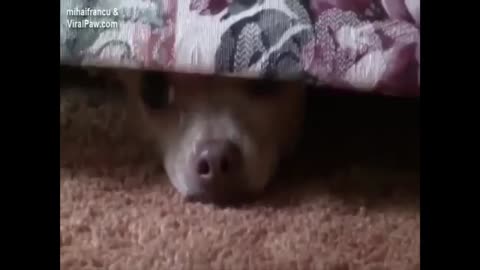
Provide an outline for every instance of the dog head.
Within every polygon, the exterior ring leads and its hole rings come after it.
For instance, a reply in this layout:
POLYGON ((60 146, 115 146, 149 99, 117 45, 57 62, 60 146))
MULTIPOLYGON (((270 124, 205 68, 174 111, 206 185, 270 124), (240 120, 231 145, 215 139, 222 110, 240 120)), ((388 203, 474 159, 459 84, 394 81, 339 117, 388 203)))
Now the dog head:
POLYGON ((271 180, 277 168, 279 161, 295 147, 303 123, 304 93, 301 83, 289 81, 270 81, 186 74, 169 74, 154 72, 132 72, 127 75, 121 75, 127 86, 131 108, 136 120, 141 126, 138 132, 146 135, 162 159, 165 170, 173 186, 188 199, 206 202, 226 202, 240 200, 261 193, 271 180))

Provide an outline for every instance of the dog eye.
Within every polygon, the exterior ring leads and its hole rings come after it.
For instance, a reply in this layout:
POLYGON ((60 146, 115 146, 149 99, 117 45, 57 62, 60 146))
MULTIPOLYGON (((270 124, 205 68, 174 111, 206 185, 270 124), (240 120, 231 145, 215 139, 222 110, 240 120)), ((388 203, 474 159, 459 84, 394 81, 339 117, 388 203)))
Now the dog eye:
POLYGON ((277 82, 272 80, 264 79, 260 79, 262 80, 257 80, 253 81, 249 88, 249 94, 253 96, 254 97, 268 97, 275 96, 281 93, 282 89, 282 87, 279 82, 277 82))
POLYGON ((141 96, 143 101, 150 109, 154 109, 156 110, 165 108, 173 102, 173 92, 170 88, 167 80, 163 74, 156 72, 148 71, 142 76, 141 91, 141 96))

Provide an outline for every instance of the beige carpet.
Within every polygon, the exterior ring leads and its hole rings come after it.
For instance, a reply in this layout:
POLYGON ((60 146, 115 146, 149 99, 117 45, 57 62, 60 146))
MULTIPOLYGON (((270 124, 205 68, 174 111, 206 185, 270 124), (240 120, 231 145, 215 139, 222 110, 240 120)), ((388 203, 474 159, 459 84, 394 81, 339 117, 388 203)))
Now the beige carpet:
POLYGON ((168 269, 363 269, 420 269, 419 241, 420 227, 418 184, 418 171, 407 166, 392 166, 382 169, 378 162, 348 163, 325 172, 322 165, 296 166, 285 172, 264 198, 250 205, 233 209, 219 209, 208 205, 184 203, 172 188, 150 154, 141 152, 136 142, 126 136, 122 129, 124 116, 122 99, 114 97, 104 104, 105 97, 95 92, 91 98, 78 92, 70 91, 61 95, 61 155, 60 170, 61 212, 60 221, 61 243, 61 269, 123 269, 127 270, 168 269))

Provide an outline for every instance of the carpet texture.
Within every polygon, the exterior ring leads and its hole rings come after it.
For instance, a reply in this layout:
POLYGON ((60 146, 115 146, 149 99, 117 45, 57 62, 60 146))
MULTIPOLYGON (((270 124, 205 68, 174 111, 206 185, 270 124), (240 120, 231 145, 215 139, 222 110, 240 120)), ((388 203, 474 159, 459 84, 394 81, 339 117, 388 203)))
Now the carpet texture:
MULTIPOLYGON (((331 149, 324 148, 325 157, 308 162, 301 158, 279 174, 278 180, 262 199, 251 204, 236 208, 219 208, 209 205, 185 203, 168 182, 162 170, 153 157, 125 132, 123 99, 118 95, 89 91, 85 92, 70 90, 61 92, 60 142, 61 146, 60 177, 61 208, 60 223, 61 242, 60 249, 62 270, 89 269, 117 269, 134 270, 163 269, 319 269, 345 270, 352 269, 420 269, 420 224, 418 187, 419 181, 418 166, 403 165, 409 158, 398 151, 391 157, 394 149, 406 150, 411 144, 404 141, 405 136, 397 134, 397 139, 389 141, 388 147, 370 147, 356 135, 349 143, 343 141, 336 146, 334 141, 326 143, 331 149), (356 157, 344 161, 345 156, 356 157)), ((372 136, 383 136, 372 130, 372 136)))

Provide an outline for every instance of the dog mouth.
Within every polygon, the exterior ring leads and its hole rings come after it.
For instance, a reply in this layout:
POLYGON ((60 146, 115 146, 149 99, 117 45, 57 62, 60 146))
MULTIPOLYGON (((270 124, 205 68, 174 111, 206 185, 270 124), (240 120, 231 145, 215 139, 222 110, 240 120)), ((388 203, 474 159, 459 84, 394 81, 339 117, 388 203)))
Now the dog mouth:
POLYGON ((246 204, 250 204, 258 199, 258 194, 253 192, 249 192, 244 190, 235 190, 237 191, 214 192, 208 191, 185 195, 185 201, 189 203, 194 203, 211 204, 220 207, 224 208, 231 207, 240 207, 246 204))
POLYGON ((256 199, 255 191, 250 189, 247 181, 248 179, 243 172, 241 174, 225 178, 218 182, 196 183, 199 179, 194 178, 194 179, 189 178, 183 179, 191 184, 189 192, 184 193, 184 200, 189 203, 200 203, 226 207, 231 206, 233 207, 245 204, 250 203, 256 199))

